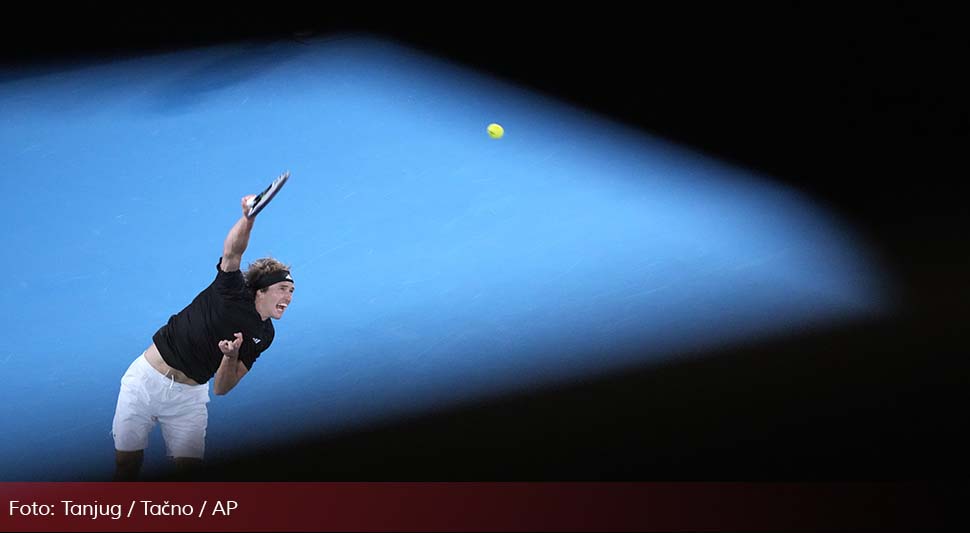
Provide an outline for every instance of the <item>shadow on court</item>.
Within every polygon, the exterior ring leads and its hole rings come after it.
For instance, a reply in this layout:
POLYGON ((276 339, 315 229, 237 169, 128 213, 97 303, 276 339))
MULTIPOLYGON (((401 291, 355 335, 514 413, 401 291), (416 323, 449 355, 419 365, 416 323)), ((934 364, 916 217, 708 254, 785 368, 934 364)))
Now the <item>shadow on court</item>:
POLYGON ((236 481, 406 481, 861 480, 958 479, 967 473, 962 407, 966 396, 966 365, 957 361, 967 336, 952 325, 952 308, 941 307, 934 313, 808 334, 708 353, 685 363, 639 370, 546 390, 475 403, 358 432, 310 437, 282 446, 214 460, 189 479, 236 481))

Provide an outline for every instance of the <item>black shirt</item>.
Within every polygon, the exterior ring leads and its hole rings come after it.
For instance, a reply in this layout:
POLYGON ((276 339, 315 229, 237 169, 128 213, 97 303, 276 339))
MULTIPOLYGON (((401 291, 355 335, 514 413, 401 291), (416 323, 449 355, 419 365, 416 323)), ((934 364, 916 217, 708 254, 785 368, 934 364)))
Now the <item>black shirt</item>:
POLYGON ((256 309, 250 291, 246 289, 243 275, 240 271, 222 272, 219 259, 216 279, 178 314, 174 315, 153 335, 153 340, 162 357, 168 365, 181 371, 199 384, 207 382, 219 368, 223 355, 218 346, 220 340, 234 340, 234 333, 242 331, 243 341, 239 351, 239 358, 249 370, 255 361, 272 343, 275 333, 271 319, 262 320, 256 309))

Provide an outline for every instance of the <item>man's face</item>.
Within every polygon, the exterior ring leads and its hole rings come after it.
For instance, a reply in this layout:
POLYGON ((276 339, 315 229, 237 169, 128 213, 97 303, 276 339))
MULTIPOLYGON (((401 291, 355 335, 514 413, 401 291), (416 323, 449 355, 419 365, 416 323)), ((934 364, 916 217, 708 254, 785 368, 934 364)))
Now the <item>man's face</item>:
POLYGON ((256 292, 255 305, 257 311, 263 320, 269 318, 280 319, 291 302, 294 289, 294 284, 289 281, 281 281, 256 292))

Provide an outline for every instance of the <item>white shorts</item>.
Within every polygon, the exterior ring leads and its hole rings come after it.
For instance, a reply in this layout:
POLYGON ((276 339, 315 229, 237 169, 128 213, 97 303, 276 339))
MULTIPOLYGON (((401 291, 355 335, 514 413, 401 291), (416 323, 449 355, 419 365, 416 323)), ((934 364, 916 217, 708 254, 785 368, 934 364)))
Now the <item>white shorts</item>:
POLYGON ((209 384, 191 385, 179 383, 161 374, 148 363, 143 354, 132 363, 122 378, 112 429, 115 447, 119 451, 138 451, 147 448, 149 435, 156 422, 160 424, 168 456, 183 458, 203 458, 207 423, 207 404, 209 400, 209 384))

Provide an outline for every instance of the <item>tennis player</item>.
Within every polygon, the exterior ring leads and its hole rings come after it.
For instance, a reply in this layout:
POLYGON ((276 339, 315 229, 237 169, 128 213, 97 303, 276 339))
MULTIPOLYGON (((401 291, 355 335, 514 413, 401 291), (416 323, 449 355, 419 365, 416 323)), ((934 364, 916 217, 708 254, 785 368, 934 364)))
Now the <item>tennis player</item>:
POLYGON ((244 274, 239 270, 258 211, 271 199, 271 195, 245 196, 242 200, 243 216, 233 225, 226 238, 215 278, 189 305, 173 316, 154 334, 151 345, 133 362, 122 377, 112 428, 116 459, 115 480, 136 480, 141 469, 149 435, 156 423, 160 426, 167 452, 180 473, 202 464, 208 416, 209 382, 215 395, 226 395, 248 374, 259 357, 273 343, 275 332, 271 319, 281 319, 293 299, 294 285, 288 266, 272 258, 262 258, 251 263, 244 274))

